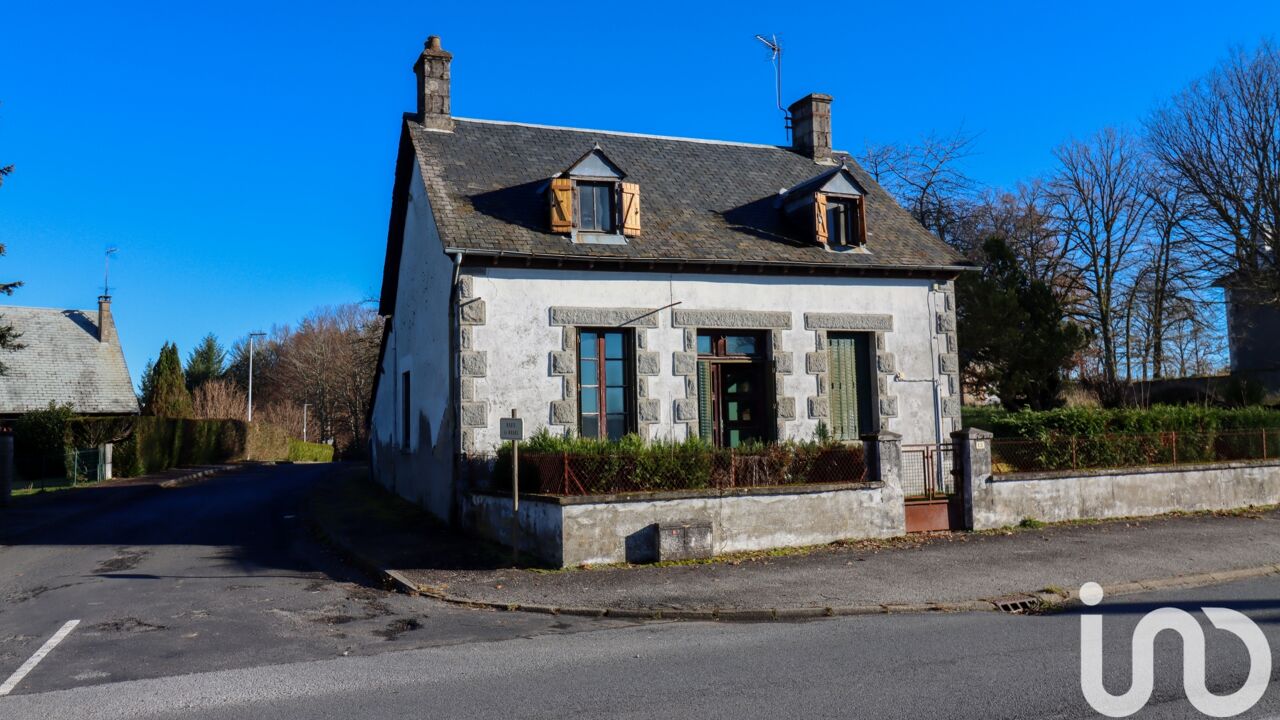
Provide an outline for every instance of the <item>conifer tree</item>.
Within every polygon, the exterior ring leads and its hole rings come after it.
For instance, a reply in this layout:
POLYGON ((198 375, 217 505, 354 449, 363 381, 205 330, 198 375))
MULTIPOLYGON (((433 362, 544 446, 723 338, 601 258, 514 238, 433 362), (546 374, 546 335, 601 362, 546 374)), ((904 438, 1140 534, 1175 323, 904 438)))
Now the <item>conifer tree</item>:
POLYGON ((192 399, 187 387, 177 346, 171 343, 165 343, 152 370, 149 396, 144 399, 144 412, 149 415, 163 417, 180 418, 191 417, 193 413, 192 399))
POLYGON ((214 334, 210 333, 204 337, 200 344, 192 351, 188 358, 186 368, 186 384, 189 391, 194 392, 198 387, 211 380, 222 377, 226 370, 227 353, 214 334))

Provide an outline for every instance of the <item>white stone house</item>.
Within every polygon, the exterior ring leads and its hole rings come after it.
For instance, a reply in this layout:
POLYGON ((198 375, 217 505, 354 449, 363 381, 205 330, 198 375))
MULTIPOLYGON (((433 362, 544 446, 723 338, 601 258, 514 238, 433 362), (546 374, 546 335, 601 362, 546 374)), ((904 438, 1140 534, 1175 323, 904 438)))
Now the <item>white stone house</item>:
POLYGON ((791 106, 794 142, 786 147, 457 118, 450 115, 449 55, 433 36, 417 63, 419 111, 403 118, 380 307, 387 319, 370 421, 372 467, 379 481, 444 519, 457 520, 464 503, 456 478, 462 458, 496 451, 499 420, 515 410, 527 427, 610 439, 632 432, 645 438, 681 440, 696 433, 719 445, 814 437, 821 422, 844 441, 881 431, 898 432, 905 443, 938 443, 959 427, 960 408, 953 282, 969 263, 918 224, 848 155, 831 149, 831 97, 811 94, 791 106))

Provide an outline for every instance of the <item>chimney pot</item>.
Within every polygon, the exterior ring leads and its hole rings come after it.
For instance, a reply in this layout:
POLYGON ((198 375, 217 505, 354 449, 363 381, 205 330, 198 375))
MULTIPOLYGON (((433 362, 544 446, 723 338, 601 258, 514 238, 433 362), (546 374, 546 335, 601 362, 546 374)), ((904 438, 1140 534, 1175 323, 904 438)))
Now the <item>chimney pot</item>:
POLYGON ((100 342, 105 343, 116 341, 116 331, 111 310, 111 296, 107 295, 103 295, 98 297, 98 333, 100 342))
POLYGON ((425 127, 438 130, 453 131, 450 102, 450 67, 452 55, 442 48, 439 36, 431 35, 425 43, 424 49, 414 66, 414 71, 417 77, 418 99, 418 120, 425 127))
POLYGON ((829 161, 832 157, 831 106, 833 99, 830 95, 814 93, 808 95, 793 103, 789 108, 792 121, 792 149, 796 152, 818 161, 829 161))

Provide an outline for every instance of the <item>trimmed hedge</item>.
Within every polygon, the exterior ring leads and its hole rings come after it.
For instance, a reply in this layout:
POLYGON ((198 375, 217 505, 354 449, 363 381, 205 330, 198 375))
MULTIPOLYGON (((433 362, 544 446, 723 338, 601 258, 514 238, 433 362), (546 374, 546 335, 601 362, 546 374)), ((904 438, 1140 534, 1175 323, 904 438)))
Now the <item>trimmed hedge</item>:
POLYGON ((306 462, 332 462, 334 455, 334 446, 326 444, 305 442, 300 440, 290 440, 288 450, 288 460, 306 462))
MULTIPOLYGON (((288 458, 290 444, 284 429, 260 423, 249 424, 238 420, 212 420, 180 419, 143 416, 133 418, 131 431, 125 439, 116 442, 113 463, 116 477, 134 477, 181 466, 218 464, 246 459, 280 461, 288 458)), ((76 421, 68 440, 98 431, 101 423, 120 423, 118 418, 85 418, 76 421)))
MULTIPOLYGON (((696 436, 683 442, 646 442, 636 435, 629 435, 616 442, 550 435, 544 428, 521 444, 520 463, 521 491, 538 493, 599 494, 753 486, 775 486, 801 483, 852 482, 864 478, 864 462, 861 448, 848 448, 835 442, 810 442, 754 443, 732 451, 715 447, 696 436), (565 477, 573 477, 566 487, 565 477)), ((505 443, 499 450, 492 478, 500 487, 510 488, 512 465, 511 443, 505 443)))
POLYGON ((1169 432, 1190 433, 1212 433, 1217 431, 1274 428, 1280 428, 1280 411, 1259 407, 1231 409, 1180 405, 1158 405, 1145 409, 1110 409, 1075 407, 1043 411, 1026 410, 1011 412, 996 408, 964 408, 963 425, 991 431, 998 438, 1043 439, 1056 436, 1072 436, 1086 438, 1109 434, 1131 434, 1169 432))

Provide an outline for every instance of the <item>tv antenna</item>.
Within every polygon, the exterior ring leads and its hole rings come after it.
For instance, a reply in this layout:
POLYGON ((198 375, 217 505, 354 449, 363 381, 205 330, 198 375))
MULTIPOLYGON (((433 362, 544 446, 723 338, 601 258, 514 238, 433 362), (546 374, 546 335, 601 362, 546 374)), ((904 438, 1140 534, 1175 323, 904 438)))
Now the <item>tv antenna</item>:
POLYGON ((770 58, 775 70, 775 94, 777 107, 783 116, 786 130, 789 134, 791 127, 791 120, 789 112, 781 105, 781 79, 782 75, 781 64, 782 48, 775 33, 768 38, 757 33, 754 37, 770 50, 770 58))
POLYGON ((110 246, 105 251, 104 256, 104 276, 103 297, 110 297, 109 274, 109 265, 111 257, 118 253, 118 247, 110 246))

